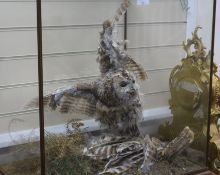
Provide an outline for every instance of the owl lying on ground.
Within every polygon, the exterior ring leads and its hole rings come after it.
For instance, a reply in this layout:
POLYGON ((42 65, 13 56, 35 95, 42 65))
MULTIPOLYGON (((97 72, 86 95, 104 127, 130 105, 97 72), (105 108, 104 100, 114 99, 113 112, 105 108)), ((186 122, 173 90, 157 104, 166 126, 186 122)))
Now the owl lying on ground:
MULTIPOLYGON (((117 132, 122 134, 135 136, 139 134, 137 126, 137 122, 142 116, 142 110, 139 96, 138 87, 133 74, 125 70, 121 69, 120 70, 107 73, 104 77, 93 82, 89 83, 80 83, 75 86, 64 89, 59 89, 54 92, 49 94, 44 97, 44 105, 54 110, 58 110, 62 113, 78 113, 85 114, 91 116, 95 116, 98 121, 102 124, 117 132)), ((31 102, 29 106, 33 107, 38 105, 38 100, 36 99, 31 102)))

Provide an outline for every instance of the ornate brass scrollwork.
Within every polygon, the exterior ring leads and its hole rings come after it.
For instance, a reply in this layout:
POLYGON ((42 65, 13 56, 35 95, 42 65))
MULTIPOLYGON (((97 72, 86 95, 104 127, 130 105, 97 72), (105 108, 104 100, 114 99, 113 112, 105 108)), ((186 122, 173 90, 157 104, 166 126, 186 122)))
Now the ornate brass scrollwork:
POLYGON ((220 174, 220 139, 219 126, 218 121, 220 117, 220 77, 216 74, 217 72, 217 67, 214 63, 213 71, 213 75, 212 94, 212 101, 211 116, 210 135, 211 138, 210 142, 210 146, 209 157, 211 166, 214 172, 215 172, 218 174, 220 174))
POLYGON ((186 52, 187 54, 187 58, 192 57, 197 60, 200 59, 205 58, 206 53, 205 51, 206 47, 203 45, 202 40, 202 39, 198 37, 198 30, 202 28, 198 26, 192 34, 192 38, 187 40, 186 42, 183 42, 183 48, 186 52), (194 45, 195 51, 193 52, 192 53, 191 46, 194 45))
POLYGON ((198 35, 198 30, 202 27, 197 27, 192 34, 192 38, 189 39, 185 42, 183 42, 183 48, 186 53, 186 57, 182 59, 182 64, 175 67, 172 71, 170 77, 169 82, 171 97, 169 101, 170 106, 173 116, 173 120, 171 124, 166 124, 160 127, 159 133, 163 133, 163 137, 169 140, 175 137, 185 126, 189 126, 195 134, 195 141, 193 146, 201 150, 205 150, 206 137, 203 132, 204 125, 207 121, 208 109, 209 85, 210 53, 206 53, 205 49, 206 49, 202 42, 202 39, 198 35))
MULTIPOLYGON (((173 120, 171 124, 166 124, 160 127, 159 132, 163 135, 165 139, 171 139, 186 125, 190 126, 195 133, 195 142, 194 146, 201 150, 205 148, 200 148, 201 142, 205 142, 206 138, 206 131, 204 131, 208 128, 204 125, 207 123, 208 107, 208 101, 210 69, 210 59, 211 61, 210 52, 206 53, 202 40, 198 35, 198 30, 202 27, 197 27, 192 34, 192 38, 183 43, 183 48, 186 53, 186 58, 182 58, 182 64, 175 67, 172 71, 170 77, 169 83, 171 95, 170 104, 171 111, 173 115, 173 120)), ((220 78, 216 75, 217 67, 214 63, 213 71, 212 98, 211 120, 210 131, 210 144, 209 159, 212 170, 218 174, 220 174, 220 139, 219 126, 218 121, 220 117, 220 78)))

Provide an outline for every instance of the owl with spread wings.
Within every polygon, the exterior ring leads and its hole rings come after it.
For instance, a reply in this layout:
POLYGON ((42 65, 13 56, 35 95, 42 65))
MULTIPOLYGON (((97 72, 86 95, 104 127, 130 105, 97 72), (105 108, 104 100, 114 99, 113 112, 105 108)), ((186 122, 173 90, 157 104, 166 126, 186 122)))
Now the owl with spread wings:
MULTIPOLYGON (((79 113, 84 114, 90 116, 94 116, 102 124, 108 127, 113 130, 117 133, 132 135, 138 135, 137 121, 141 118, 142 114, 142 110, 139 95, 138 89, 138 85, 133 74, 123 69, 119 69, 121 70, 113 71, 108 73, 103 77, 93 82, 89 83, 78 83, 76 86, 68 87, 64 89, 58 89, 53 92, 49 94, 44 96, 43 102, 45 107, 48 107, 53 110, 56 110, 62 113, 79 113)), ((38 99, 36 99, 31 102, 29 106, 37 106, 38 102, 38 99)))
MULTIPOLYGON (((124 51, 120 48, 120 44, 114 40, 113 32, 115 24, 124 13, 129 5, 129 1, 125 0, 121 5, 112 21, 108 20, 103 23, 103 30, 100 34, 100 45, 98 51, 99 57, 97 59, 100 65, 101 77, 95 81, 90 83, 79 83, 72 87, 68 87, 64 89, 58 89, 44 97, 44 106, 46 106, 53 110, 57 110, 62 113, 78 113, 85 114, 89 116, 94 116, 101 124, 105 125, 121 134, 138 135, 139 133, 137 126, 137 121, 142 118, 142 109, 139 96, 138 85, 136 81, 136 77, 144 80, 146 77, 146 73, 143 68, 139 65, 124 51)), ((29 106, 38 106, 38 100, 36 99, 31 102, 29 106)))

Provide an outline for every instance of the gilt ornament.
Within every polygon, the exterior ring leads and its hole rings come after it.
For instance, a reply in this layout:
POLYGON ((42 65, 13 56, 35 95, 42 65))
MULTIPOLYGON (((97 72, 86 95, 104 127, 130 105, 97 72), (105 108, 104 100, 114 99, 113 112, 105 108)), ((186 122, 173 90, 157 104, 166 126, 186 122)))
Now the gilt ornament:
POLYGON ((201 37, 199 37, 198 32, 201 27, 196 27, 195 31, 192 34, 192 38, 187 39, 187 41, 183 42, 183 48, 186 53, 186 57, 182 59, 181 64, 174 67, 170 75, 169 84, 171 94, 171 98, 169 101, 171 111, 173 115, 173 119, 172 123, 167 123, 161 126, 160 127, 159 131, 164 138, 164 139, 169 140, 173 139, 185 126, 189 126, 195 134, 195 141, 192 146, 200 150, 205 151, 206 137, 204 133, 205 123, 207 123, 208 115, 208 106, 209 90, 210 68, 210 52, 206 52, 206 48, 203 43, 201 37))

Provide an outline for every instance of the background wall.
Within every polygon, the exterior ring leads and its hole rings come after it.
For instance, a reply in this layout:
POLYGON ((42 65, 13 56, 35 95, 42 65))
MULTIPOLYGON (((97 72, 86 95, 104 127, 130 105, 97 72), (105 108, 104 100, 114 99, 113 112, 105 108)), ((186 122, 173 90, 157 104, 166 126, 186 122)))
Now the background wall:
MULTIPOLYGON (((43 32, 44 69, 45 93, 56 88, 74 84, 79 81, 91 81, 99 76, 98 64, 96 62, 99 33, 102 27, 102 22, 106 19, 112 18, 120 4, 120 0, 44 0, 42 4, 43 32)), ((37 96, 37 52, 36 29, 36 16, 35 1, 31 0, 10 0, 6 1, 0 0, 0 76, 0 134, 10 131, 14 131, 34 128, 38 128, 38 113, 37 109, 25 109, 24 106, 33 98, 37 96)), ((137 6, 135 0, 133 0, 128 12, 128 52, 144 67, 148 74, 149 79, 141 84, 141 95, 145 109, 167 106, 169 98, 169 90, 168 81, 170 72, 175 65, 179 64, 184 55, 182 44, 186 37, 186 11, 183 9, 179 0, 152 0, 149 5, 143 6, 137 6)), ((46 111, 45 122, 48 126, 64 123, 73 116, 61 115, 55 112, 46 111)), ((123 34, 123 25, 119 25, 118 28, 120 39, 123 34)), ((86 116, 81 116, 77 115, 76 118, 89 118, 86 116)))
MULTIPOLYGON (((189 10, 187 14, 188 15, 187 24, 187 37, 190 37, 192 32, 197 25, 199 25, 203 28, 200 31, 200 36, 202 36, 204 42, 207 48, 207 50, 209 50, 211 45, 211 39, 212 15, 213 1, 207 0, 188 0, 189 4, 189 10)), ((216 28, 215 47, 215 54, 214 61, 220 68, 220 31, 220 3, 218 0, 217 2, 216 22, 216 28)), ((218 69, 218 73, 220 76, 220 69, 218 69)))
POLYGON ((220 77, 220 3, 218 0, 217 2, 217 9, 216 24, 216 30, 215 45, 215 55, 214 60, 217 64, 219 68, 218 70, 218 74, 220 77))
POLYGON ((192 35, 192 33, 197 25, 203 28, 200 30, 199 31, 199 36, 202 37, 202 40, 207 49, 207 51, 210 50, 211 44, 212 21, 213 11, 212 13, 213 5, 213 1, 207 0, 188 0, 189 6, 189 8, 187 14, 187 38, 190 38, 192 35))

